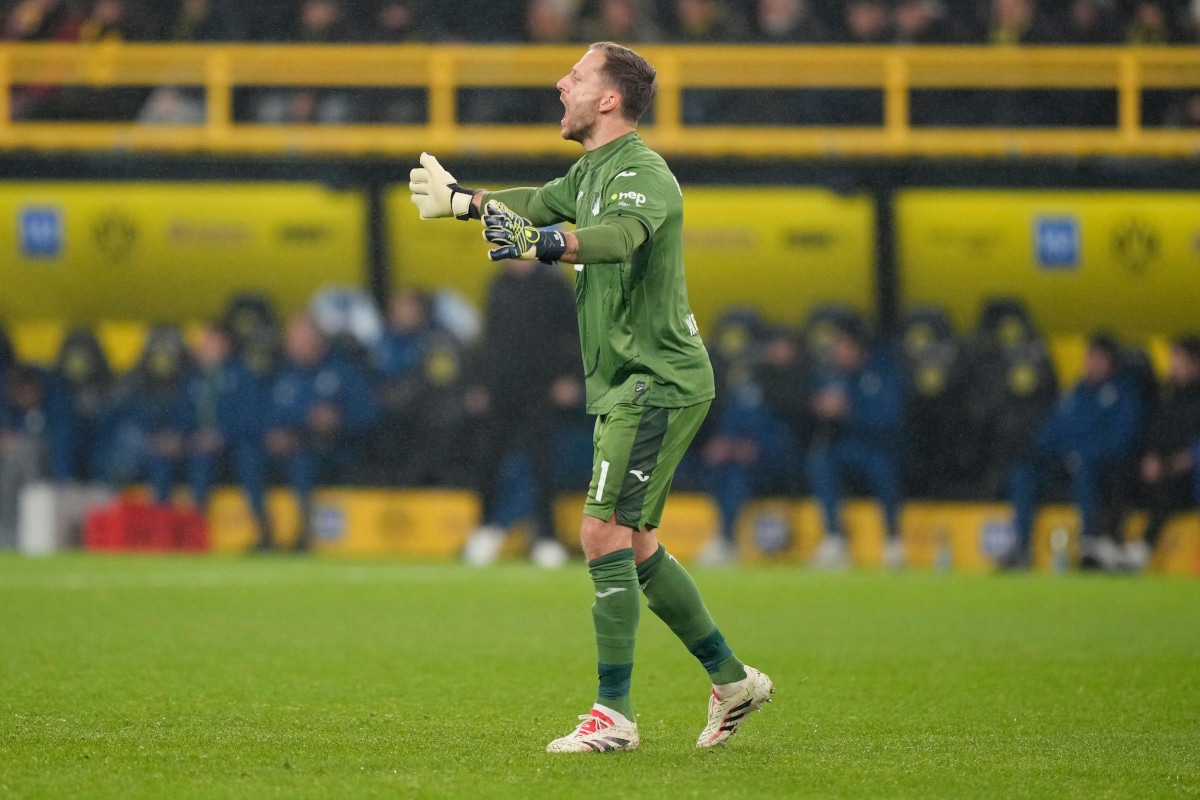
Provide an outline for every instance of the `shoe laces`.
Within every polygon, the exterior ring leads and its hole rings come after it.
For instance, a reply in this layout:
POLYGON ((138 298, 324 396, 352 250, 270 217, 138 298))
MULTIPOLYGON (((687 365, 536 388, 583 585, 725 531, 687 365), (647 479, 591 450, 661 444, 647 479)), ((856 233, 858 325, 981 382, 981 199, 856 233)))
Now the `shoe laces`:
POLYGON ((607 723, 601 718, 590 713, 577 717, 582 721, 575 731, 576 736, 588 735, 595 733, 599 730, 609 727, 607 723))

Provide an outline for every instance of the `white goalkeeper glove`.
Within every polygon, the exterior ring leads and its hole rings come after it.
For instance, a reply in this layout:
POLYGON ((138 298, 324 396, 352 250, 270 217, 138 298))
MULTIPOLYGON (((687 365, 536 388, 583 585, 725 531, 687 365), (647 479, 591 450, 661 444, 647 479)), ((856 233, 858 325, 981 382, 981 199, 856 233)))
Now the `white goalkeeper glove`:
POLYGON ((411 200, 418 207, 421 219, 433 219, 453 216, 460 220, 479 219, 478 211, 472 206, 472 199, 477 190, 461 187, 452 175, 441 166, 435 157, 427 153, 422 153, 420 157, 421 167, 411 170, 409 187, 411 192, 411 200))

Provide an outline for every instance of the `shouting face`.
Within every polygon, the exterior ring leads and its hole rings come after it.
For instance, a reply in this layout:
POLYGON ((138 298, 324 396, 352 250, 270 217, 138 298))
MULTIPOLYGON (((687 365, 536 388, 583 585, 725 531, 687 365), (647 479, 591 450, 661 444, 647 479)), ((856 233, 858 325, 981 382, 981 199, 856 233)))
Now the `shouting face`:
POLYGON ((565 139, 583 143, 593 133, 601 112, 616 109, 617 97, 602 71, 605 55, 598 51, 588 51, 582 59, 572 68, 571 72, 556 84, 565 110, 561 122, 561 135, 565 139))

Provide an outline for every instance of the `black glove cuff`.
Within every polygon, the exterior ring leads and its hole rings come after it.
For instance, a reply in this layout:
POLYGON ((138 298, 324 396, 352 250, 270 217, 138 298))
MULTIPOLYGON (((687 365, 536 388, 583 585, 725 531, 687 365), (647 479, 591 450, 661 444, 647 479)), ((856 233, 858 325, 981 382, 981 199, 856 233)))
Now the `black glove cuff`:
POLYGON ((538 259, 544 263, 551 264, 558 262, 566 252, 567 246, 564 234, 560 231, 549 229, 541 229, 541 237, 538 247, 538 259))
POLYGON ((450 183, 448 186, 452 193, 451 209, 454 205, 453 198, 454 194, 464 194, 468 196, 467 210, 465 214, 455 214, 456 219, 463 221, 471 220, 472 219, 477 220, 481 218, 480 211, 472 201, 473 197, 479 190, 463 187, 456 183, 450 183))

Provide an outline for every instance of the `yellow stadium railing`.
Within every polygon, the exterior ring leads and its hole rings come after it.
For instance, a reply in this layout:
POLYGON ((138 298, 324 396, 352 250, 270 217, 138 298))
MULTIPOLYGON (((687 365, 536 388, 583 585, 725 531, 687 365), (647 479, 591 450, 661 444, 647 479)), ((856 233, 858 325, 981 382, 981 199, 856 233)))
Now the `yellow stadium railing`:
MULTIPOLYGON (((667 155, 737 157, 1094 155, 1180 157, 1200 154, 1200 133, 1142 126, 1143 90, 1200 87, 1200 48, 1011 48, 1007 47, 869 48, 832 47, 804 48, 645 46, 641 51, 659 68, 660 87, 655 124, 643 127, 646 141, 667 155), (932 89, 1109 89, 1118 93, 1118 120, 1112 128, 1058 129, 913 127, 908 119, 911 90, 932 89), (872 127, 687 126, 683 123, 682 94, 688 88, 807 88, 871 88, 884 92, 884 124, 872 127)), ((562 142, 548 126, 462 124, 456 115, 456 91, 471 87, 550 87, 581 55, 581 46, 374 46, 105 44, 0 44, 0 149, 209 152, 251 154, 410 154, 420 150, 479 155, 573 155, 578 147, 562 142), (234 122, 232 110, 235 86, 417 87, 427 91, 428 119, 421 125, 265 125, 234 122), (79 85, 92 87, 182 85, 204 87, 208 114, 203 124, 172 126, 123 123, 39 122, 12 120, 9 97, 13 85, 79 85)))

